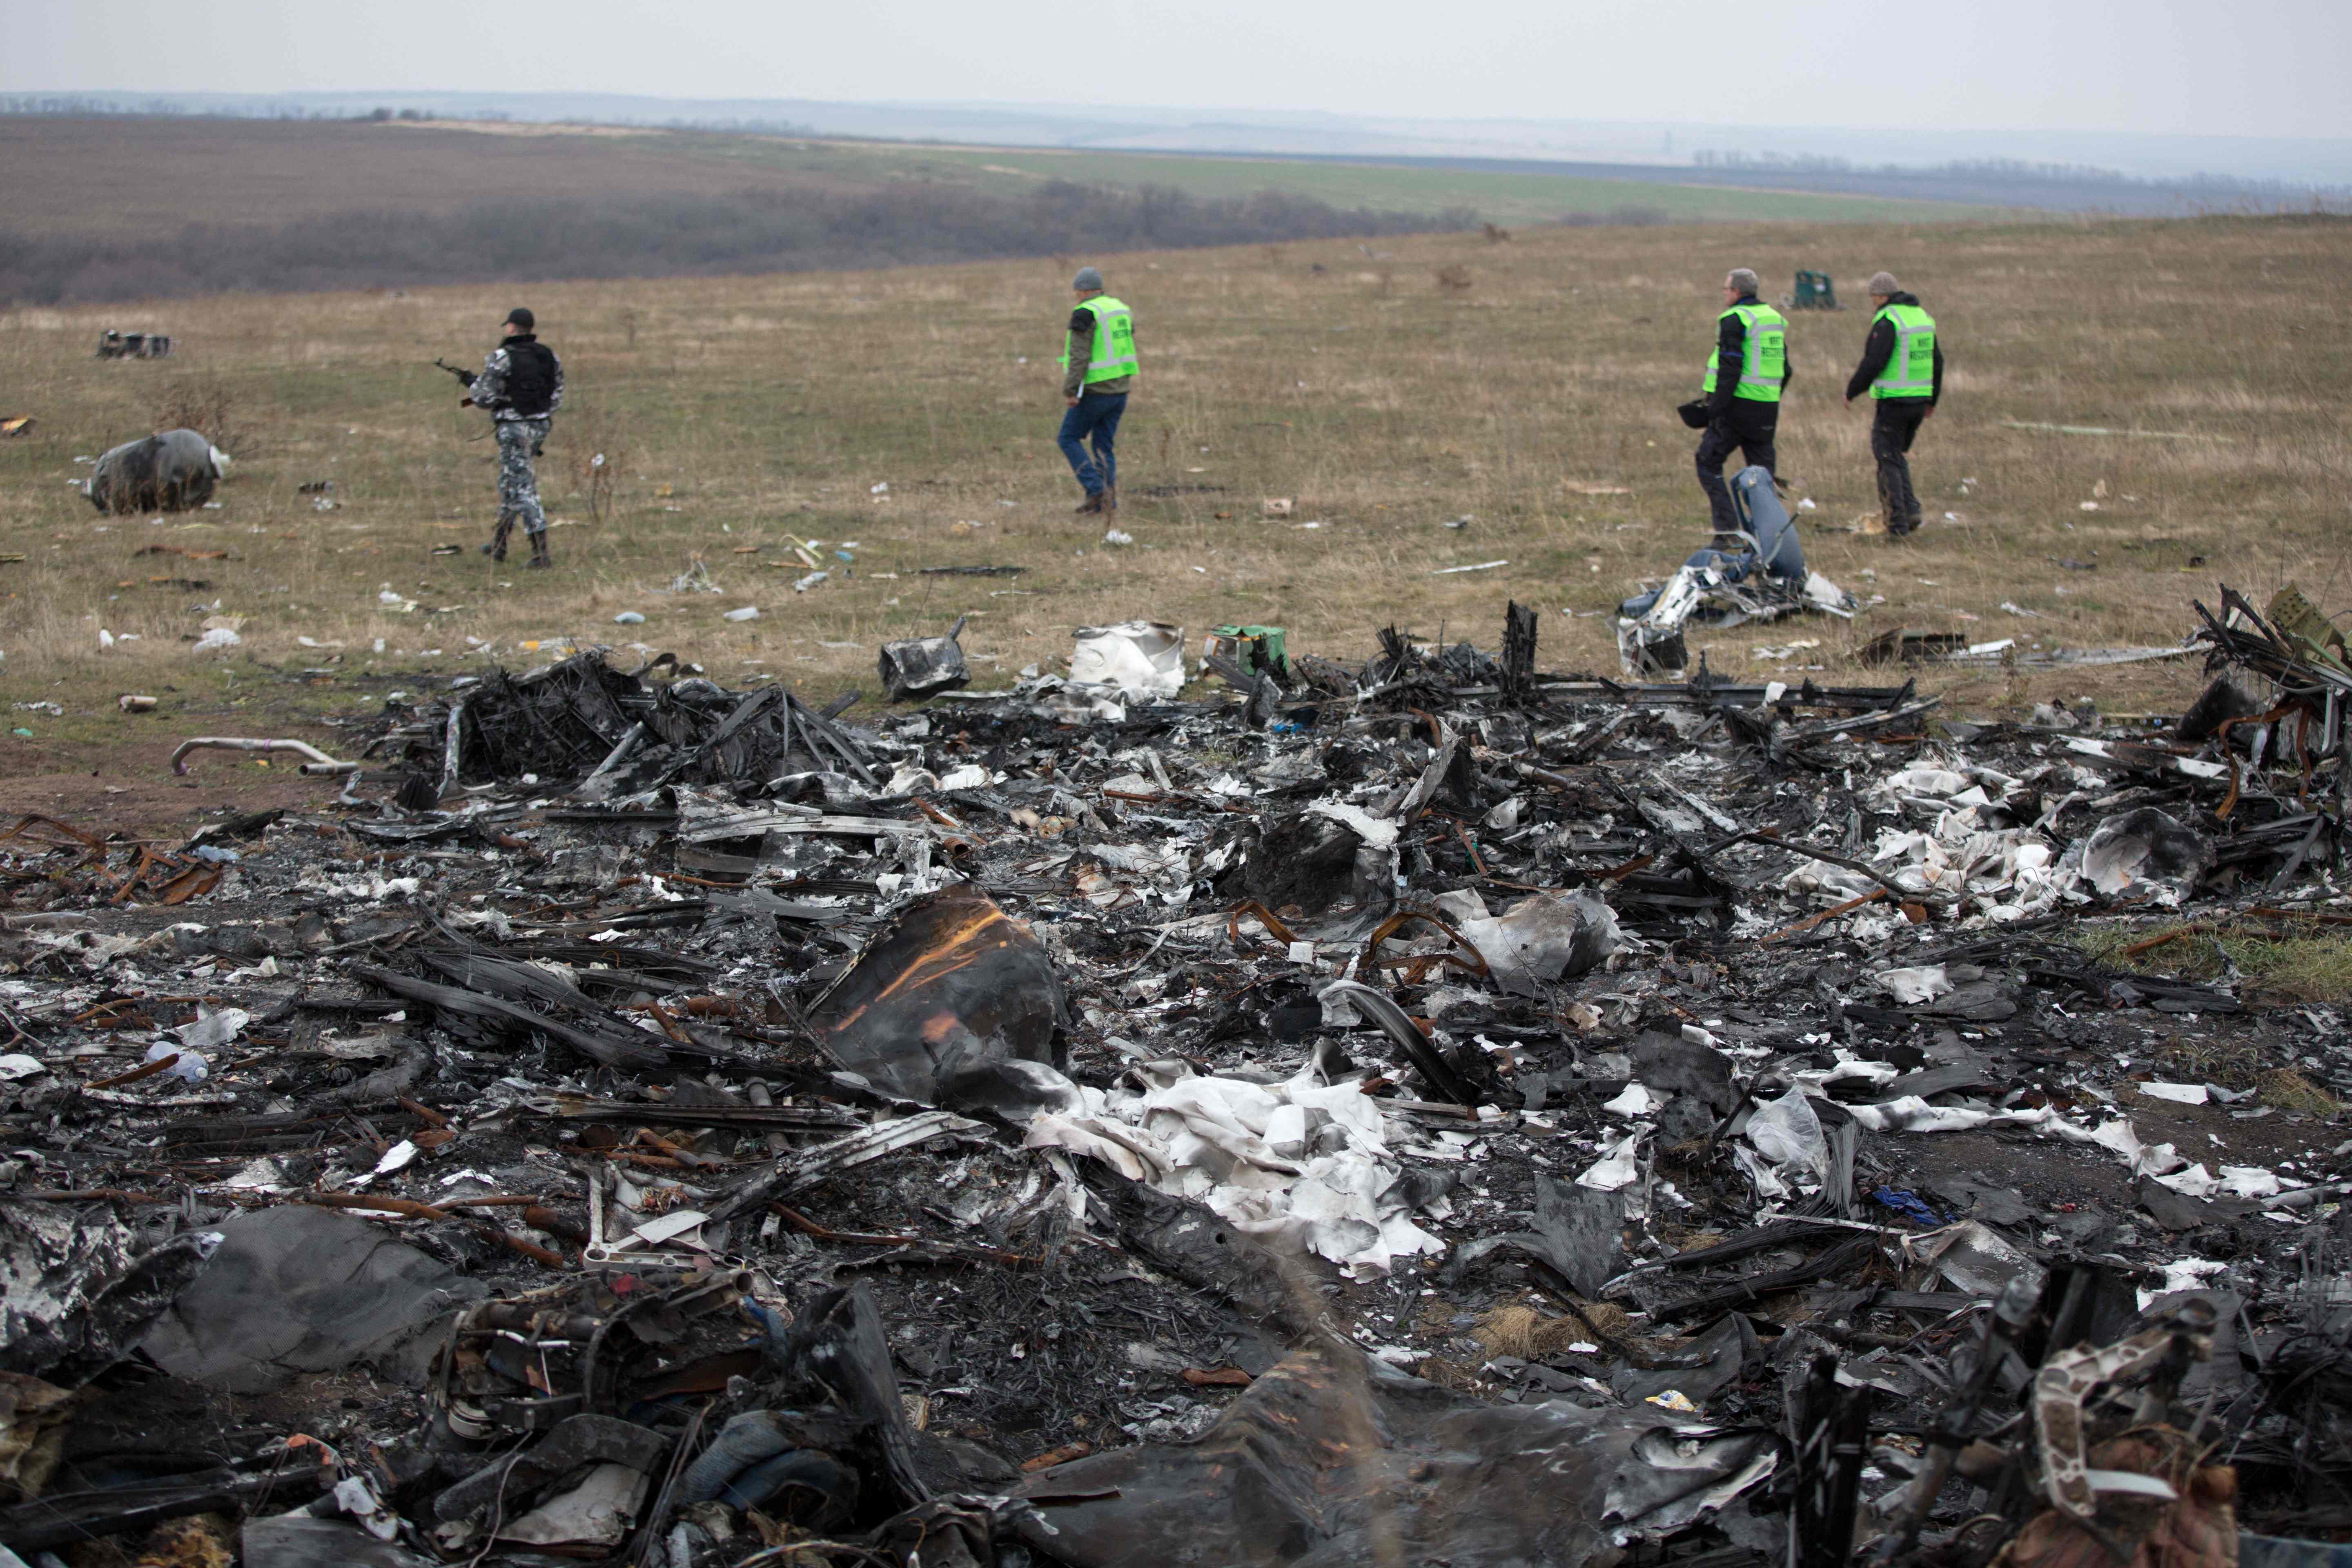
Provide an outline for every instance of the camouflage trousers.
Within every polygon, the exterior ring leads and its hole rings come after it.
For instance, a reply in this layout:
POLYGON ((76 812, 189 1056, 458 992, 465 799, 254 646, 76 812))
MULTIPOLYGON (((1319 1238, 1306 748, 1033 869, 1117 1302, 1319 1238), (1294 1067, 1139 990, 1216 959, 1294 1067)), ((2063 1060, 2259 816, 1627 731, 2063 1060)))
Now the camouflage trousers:
POLYGON ((499 458, 499 512, 493 542, 493 552, 502 559, 513 525, 520 520, 527 535, 535 541, 545 535, 547 525, 537 486, 533 460, 537 448, 542 445, 550 432, 551 421, 543 419, 499 421, 495 426, 499 458))

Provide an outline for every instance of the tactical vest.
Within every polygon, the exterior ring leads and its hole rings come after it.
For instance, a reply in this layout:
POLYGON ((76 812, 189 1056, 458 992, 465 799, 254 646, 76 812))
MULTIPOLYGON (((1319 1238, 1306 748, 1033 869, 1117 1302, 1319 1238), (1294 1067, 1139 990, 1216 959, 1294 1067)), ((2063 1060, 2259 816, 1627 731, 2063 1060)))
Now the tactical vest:
MULTIPOLYGON (((1785 340, 1787 322, 1778 310, 1766 304, 1749 302, 1731 306, 1717 318, 1736 316, 1743 322, 1746 331, 1742 363, 1733 394, 1735 397, 1769 403, 1780 402, 1786 368, 1785 340)), ((1702 392, 1710 395, 1716 389, 1719 348, 1709 354, 1702 392)))
POLYGON ((530 419, 548 416, 555 382, 556 359, 552 352, 529 334, 508 338, 503 344, 509 364, 499 408, 530 419))
POLYGON ((1883 307, 1873 320, 1889 321, 1896 336, 1886 364, 1869 388, 1873 398, 1928 398, 1934 396, 1934 363, 1936 348, 1935 321, 1922 309, 1915 305, 1891 304, 1883 307))
MULTIPOLYGON (((1131 311, 1124 303, 1106 294, 1079 301, 1077 309, 1090 312, 1095 321, 1090 357, 1083 381, 1088 384, 1135 374, 1139 366, 1132 329, 1131 311)), ((1059 363, 1066 368, 1069 363, 1071 344, 1066 332, 1066 347, 1059 363)))

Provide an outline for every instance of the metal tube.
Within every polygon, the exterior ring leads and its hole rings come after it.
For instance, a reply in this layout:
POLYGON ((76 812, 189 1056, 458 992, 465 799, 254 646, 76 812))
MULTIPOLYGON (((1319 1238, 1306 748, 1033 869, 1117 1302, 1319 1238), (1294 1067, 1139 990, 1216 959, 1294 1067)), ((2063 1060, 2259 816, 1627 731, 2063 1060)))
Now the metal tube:
POLYGON ((446 796, 455 787, 459 774, 462 720, 467 699, 462 695, 451 705, 446 723, 444 763, 438 795, 446 796))
POLYGON ((196 737, 183 742, 172 754, 171 764, 174 774, 184 775, 188 773, 185 758, 193 752, 205 748, 256 752, 292 752, 308 759, 299 770, 310 776, 338 776, 358 773, 362 764, 337 761, 306 742, 289 739, 257 739, 226 737, 196 737))
POLYGON ((639 721, 632 725, 593 772, 576 786, 574 793, 594 799, 599 793, 593 787, 622 764, 646 738, 647 731, 645 721, 639 721))

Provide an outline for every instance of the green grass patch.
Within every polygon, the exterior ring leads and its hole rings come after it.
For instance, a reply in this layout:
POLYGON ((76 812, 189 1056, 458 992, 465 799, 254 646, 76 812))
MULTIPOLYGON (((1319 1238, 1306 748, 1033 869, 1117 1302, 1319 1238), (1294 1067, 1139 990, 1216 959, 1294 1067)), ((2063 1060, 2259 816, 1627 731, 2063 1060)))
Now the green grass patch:
POLYGON ((2191 982, 2209 982, 2236 975, 2252 991, 2283 1000, 2333 1002, 2352 998, 2352 929, 2314 929, 2295 921, 2250 918, 2217 923, 2179 923, 2158 927, 2103 927, 2079 932, 2076 943, 2102 963, 2125 972, 2162 975, 2191 982))

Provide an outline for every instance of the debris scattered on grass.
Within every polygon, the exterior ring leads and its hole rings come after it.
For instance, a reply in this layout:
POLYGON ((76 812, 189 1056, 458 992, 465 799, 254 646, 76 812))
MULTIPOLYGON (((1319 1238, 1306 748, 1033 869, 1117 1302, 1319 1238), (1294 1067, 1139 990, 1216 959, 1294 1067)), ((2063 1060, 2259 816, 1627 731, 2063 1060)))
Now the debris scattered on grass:
POLYGON ((1205 657, 1224 688, 1183 702, 1183 632, 1145 621, 1080 633, 1069 674, 972 693, 954 629, 882 649, 885 682, 932 705, 856 724, 774 684, 731 691, 670 655, 624 669, 595 650, 397 697, 339 750, 362 759, 341 801, 224 819, 176 847, 36 815, 0 831, 1 1362, 27 1453, 0 1538, 22 1554, 110 1537, 154 1555, 172 1516, 258 1563, 625 1556, 697 1568, 777 1560, 1049 1563, 1364 1559, 1392 1550, 1465 1564, 1784 1560, 2042 1563, 2072 1542, 2312 1535, 2349 1497, 2341 1248, 2351 1068, 2341 1002, 2273 999, 2223 964, 2186 980, 2150 963, 2212 942, 2075 937, 2168 902, 2163 931, 2346 924, 2341 655, 2284 601, 2262 616, 2228 593, 2200 647, 2254 704, 2205 728, 1945 722, 1915 687, 1606 679, 1540 669, 1534 615, 1514 605, 1495 649, 1385 631, 1361 663, 1223 626, 1205 657))

